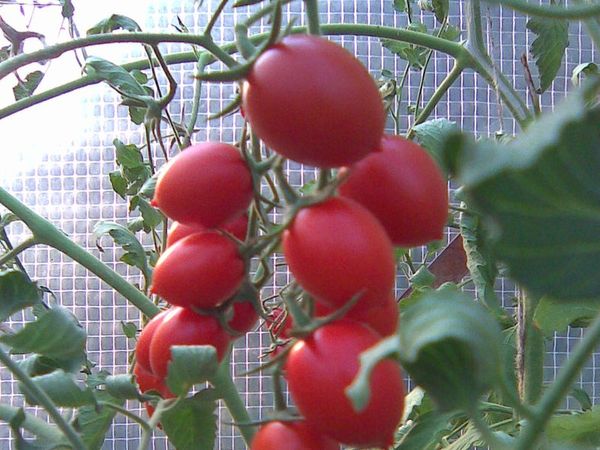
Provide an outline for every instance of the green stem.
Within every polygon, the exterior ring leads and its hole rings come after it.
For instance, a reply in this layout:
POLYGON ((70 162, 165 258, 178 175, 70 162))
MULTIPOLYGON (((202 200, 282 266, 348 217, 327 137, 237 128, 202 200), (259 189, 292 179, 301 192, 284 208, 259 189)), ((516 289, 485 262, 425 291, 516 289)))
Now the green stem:
MULTIPOLYGON (((227 360, 221 364, 215 377, 211 380, 225 404, 234 422, 238 424, 244 424, 251 423, 251 419, 240 396, 237 388, 230 373, 230 362, 227 360)), ((250 446, 255 432, 255 427, 243 425, 239 427, 240 432, 247 446, 250 446)))
MULTIPOLYGON (((199 110, 201 93, 202 91, 202 80, 198 78, 195 82, 194 90, 194 94, 191 113, 190 114, 190 118, 186 129, 187 135, 184 142, 184 147, 191 145, 191 137, 194 131, 197 121, 199 110)), ((196 68, 198 72, 203 72, 205 68, 209 63, 209 55, 206 53, 200 55, 198 59, 196 68)))
POLYGON ((484 0, 488 3, 502 5, 523 13, 535 16, 560 19, 588 19, 592 16, 596 16, 600 15, 600 4, 591 4, 571 5, 567 8, 559 5, 551 4, 543 4, 535 3, 519 0, 484 0))
MULTIPOLYGON (((33 434, 41 440, 49 443, 52 442, 59 442, 63 437, 63 435, 57 427, 48 423, 29 413, 25 413, 25 419, 20 426, 25 430, 33 434)), ((21 408, 19 408, 3 404, 0 404, 0 420, 7 422, 7 423, 11 421, 21 408)))
POLYGON ((588 329, 584 337, 575 348, 566 364, 561 368, 554 382, 545 392, 535 409, 535 415, 526 425, 516 443, 514 450, 528 450, 532 449, 543 431, 547 423, 558 408, 561 402, 568 393, 578 376, 580 371, 593 352, 600 342, 600 315, 598 315, 592 324, 588 329))
POLYGON ((308 32, 313 35, 321 35, 319 14, 318 7, 318 0, 305 0, 306 13, 308 24, 308 32))
POLYGON ((34 237, 30 237, 22 242, 12 249, 4 254, 0 258, 0 266, 6 264, 12 260, 18 255, 25 250, 38 244, 39 243, 34 237))
POLYGON ((522 324, 524 333, 519 336, 519 347, 523 354, 522 398, 525 403, 530 405, 535 403, 539 398, 541 394, 543 385, 543 367, 545 350, 544 345, 544 339, 539 329, 535 326, 534 319, 535 310, 540 301, 539 297, 523 294, 521 305, 523 309, 523 322, 522 324))
POLYGON ((6 190, 0 187, 0 203, 22 219, 31 231, 38 242, 48 245, 58 250, 71 258, 89 270, 112 287, 146 315, 152 317, 160 312, 159 308, 150 301, 145 295, 101 261, 69 238, 60 230, 50 222, 25 205, 6 190))
POLYGON ((214 13, 210 19, 209 23, 208 23, 204 32, 205 35, 210 36, 211 33, 217 21, 225 7, 228 1, 229 0, 221 0, 214 13))
POLYGON ((0 348, 0 361, 14 376, 17 380, 21 382, 21 389, 25 394, 35 400, 35 402, 43 407, 57 426, 64 434, 75 450, 86 450, 85 444, 73 428, 62 416, 52 401, 45 392, 38 387, 32 380, 10 357, 4 350, 0 348))
POLYGON ((115 411, 130 419, 132 421, 137 423, 145 430, 150 428, 149 424, 142 418, 123 407, 109 402, 102 401, 97 403, 104 407, 106 407, 115 411))

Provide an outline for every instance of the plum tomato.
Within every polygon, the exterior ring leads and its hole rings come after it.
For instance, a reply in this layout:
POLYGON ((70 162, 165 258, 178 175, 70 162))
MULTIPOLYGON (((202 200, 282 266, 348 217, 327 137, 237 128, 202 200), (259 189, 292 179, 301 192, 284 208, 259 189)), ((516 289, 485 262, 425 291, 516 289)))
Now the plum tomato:
POLYGON ((252 67, 242 90, 242 106, 247 119, 255 133, 270 147, 282 155, 295 161, 319 167, 337 167, 350 164, 359 160, 377 147, 384 130, 385 114, 382 101, 376 84, 364 66, 349 52, 342 47, 324 38, 307 35, 290 35, 264 52, 252 67))
POLYGON ((224 357, 229 347, 231 337, 220 325, 216 317, 199 314, 190 309, 178 307, 173 307, 155 332, 150 347, 150 360, 152 371, 157 377, 166 378, 168 371, 168 365, 171 359, 171 347, 179 345, 210 345, 215 347, 219 361, 224 357))
POLYGON ((348 320, 341 320, 320 327, 312 334, 294 345, 287 358, 285 367, 289 390, 296 405, 308 425, 337 441, 350 446, 387 448, 393 443, 394 435, 403 413, 405 393, 400 365, 391 360, 382 360, 374 367, 370 380, 371 399, 360 413, 355 411, 345 391, 358 372, 360 354, 377 343, 382 338, 368 327, 357 322, 348 320))
POLYGON ((245 265, 236 245, 231 238, 214 231, 193 234, 177 242, 161 255, 154 269, 152 280, 151 291, 167 300, 171 304, 188 307, 212 308, 217 306, 230 297, 238 290, 244 278, 245 272, 245 265))
POLYGON ((168 309, 160 313, 151 319, 142 330, 137 340, 135 349, 136 361, 136 367, 140 366, 147 371, 151 372, 149 353, 150 344, 156 330, 163 320, 169 311, 168 309))
POLYGON ((412 247, 425 244, 431 241, 442 239, 448 215, 448 194, 447 181, 434 160, 422 147, 411 141, 398 136, 386 135, 381 141, 379 152, 372 153, 349 168, 348 176, 339 189, 340 195, 355 200, 368 209, 383 225, 393 244, 403 247, 412 247))
POLYGON ((361 296, 355 306, 356 310, 365 310, 384 303, 395 282, 395 264, 392 245, 382 226, 368 210, 352 200, 339 197, 333 197, 323 202, 301 209, 283 236, 283 247, 285 258, 291 272, 297 281, 305 290, 331 307, 337 309, 357 295, 361 296))
MULTIPOLYGON (((171 246, 176 242, 192 234, 210 230, 201 225, 185 225, 179 222, 174 222, 169 229, 167 240, 167 248, 171 246)), ((220 229, 229 233, 241 241, 245 241, 248 225, 248 214, 244 214, 233 221, 226 224, 220 229)))
POLYGON ((227 323, 231 329, 241 334, 244 334, 252 330, 258 321, 259 317, 252 302, 246 301, 235 301, 231 307, 231 317, 227 323))
POLYGON ((191 146, 170 160, 159 174, 152 205, 158 208, 171 219, 190 225, 199 224, 209 228, 219 227, 237 218, 246 211, 253 197, 253 183, 251 173, 245 160, 236 148, 228 144, 216 142, 206 142, 191 146))
POLYGON ((333 440, 319 433, 302 421, 294 422, 287 422, 273 421, 261 426, 252 441, 250 450, 339 450, 339 444, 333 440))

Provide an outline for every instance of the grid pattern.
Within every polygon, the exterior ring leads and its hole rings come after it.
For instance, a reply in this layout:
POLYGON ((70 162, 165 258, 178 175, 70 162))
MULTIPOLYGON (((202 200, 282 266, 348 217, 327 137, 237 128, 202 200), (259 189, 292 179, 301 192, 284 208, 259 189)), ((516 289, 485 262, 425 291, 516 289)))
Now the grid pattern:
MULTIPOLYGON (((111 267, 135 283, 140 281, 139 273, 118 262, 119 252, 108 240, 102 240, 104 251, 101 255, 90 238, 94 224, 99 220, 124 221, 128 214, 126 203, 111 190, 108 174, 115 169, 113 139, 117 138, 126 143, 141 143, 143 130, 129 122, 125 108, 118 107, 119 97, 105 86, 95 86, 80 91, 71 106, 77 108, 83 128, 72 131, 71 137, 50 148, 45 148, 37 160, 30 155, 37 149, 23 148, 16 153, 16 169, 6 173, 3 184, 28 205, 60 227, 77 242, 96 254, 111 267)), ((54 292, 59 303, 75 312, 88 334, 89 359, 113 373, 125 373, 128 368, 128 353, 135 344, 122 333, 121 321, 139 323, 139 312, 88 272, 59 253, 42 247, 24 252, 23 261, 33 277, 54 292)), ((516 126, 499 104, 495 93, 474 73, 465 73, 438 106, 433 115, 456 121, 462 129, 482 136, 502 131, 509 134, 517 131, 516 126)), ((526 87, 519 57, 526 52, 532 38, 526 31, 526 18, 503 8, 484 7, 490 49, 494 58, 522 96, 526 98, 526 87)), ((136 19, 146 31, 171 30, 178 16, 191 30, 202 31, 218 2, 206 0, 198 11, 191 0, 148 0, 138 3, 136 19)), ((365 23, 400 27, 407 26, 406 15, 395 13, 391 0, 337 0, 320 2, 323 23, 365 23)), ((220 140, 233 143, 239 136, 241 120, 238 114, 207 122, 207 116, 225 107, 236 93, 232 84, 209 84, 203 91, 196 140, 220 140)), ((573 25, 570 32, 571 45, 560 73, 552 88, 541 99, 543 108, 552 108, 570 87, 570 73, 577 64, 595 59, 593 48, 578 25, 573 25)), ((383 48, 376 39, 343 37, 335 39, 357 55, 376 78, 386 69, 398 75, 404 71, 405 63, 383 48)), ((273 404, 269 378, 254 374, 235 378, 253 419, 263 419, 273 404)), ((255 332, 239 340, 233 354, 233 369, 237 375, 256 367, 259 355, 270 343, 265 332, 255 332)), ((547 353, 546 376, 550 381, 582 334, 580 329, 569 329, 565 334, 557 335, 547 353)), ((140 428, 119 417, 106 439, 105 450, 137 449, 140 428)), ((188 64, 173 69, 180 88, 170 108, 175 117, 190 111, 193 92, 192 65, 188 64)), ((440 54, 434 54, 425 77, 423 99, 427 100, 452 66, 452 59, 440 54)), ((411 70, 407 76, 400 120, 403 131, 411 124, 408 109, 417 99, 422 73, 411 70)), ((247 16, 248 9, 227 10, 215 29, 216 40, 221 43, 233 40, 233 24, 247 16)), ((596 389, 600 357, 597 353, 578 381, 596 403, 600 396, 596 389)), ((23 403, 16 385, 5 371, 0 370, 0 394, 3 402, 19 405, 23 403)), ((232 426, 223 424, 216 449, 223 450, 246 448, 232 426)), ((301 186, 314 177, 314 171, 289 162, 290 181, 301 186)), ((450 23, 465 31, 463 2, 451 1, 450 23)), ((507 307, 516 294, 513 283, 501 278, 496 286, 507 307)), ((100 54, 116 62, 118 56, 126 59, 142 57, 140 48, 127 47, 127 53, 117 55, 92 48, 90 54, 100 54)), ((285 8, 285 17, 303 21, 302 2, 296 1, 285 8)), ((265 295, 286 284, 289 275, 280 268, 265 295)), ((14 242, 20 242, 27 234, 21 225, 15 224, 8 229, 14 242)), ((0 424, 0 449, 10 449, 9 428, 0 424)), ((8 322, 8 326, 18 328, 28 317, 18 313, 8 322)), ((153 449, 168 449, 165 438, 158 436, 153 440, 153 449)), ((182 45, 170 44, 163 47, 165 54, 185 50, 182 45)), ((430 30, 436 24, 430 14, 422 17, 430 30)), ((406 279, 398 279, 398 292, 406 286, 406 279)), ((227 423, 227 414, 220 409, 219 419, 227 423)), ((416 252, 417 263, 422 253, 416 252)))

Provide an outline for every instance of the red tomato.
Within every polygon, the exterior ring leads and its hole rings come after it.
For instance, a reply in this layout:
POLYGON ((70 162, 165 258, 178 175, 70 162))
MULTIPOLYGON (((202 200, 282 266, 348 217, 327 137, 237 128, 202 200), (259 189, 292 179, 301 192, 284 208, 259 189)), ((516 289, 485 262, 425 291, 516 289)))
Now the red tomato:
POLYGON ((338 443, 327 437, 320 434, 310 427, 304 422, 270 422, 260 427, 253 440, 249 450, 339 450, 338 443))
MULTIPOLYGON (((367 325, 383 337, 389 336, 395 333, 398 327, 399 317, 398 305, 393 295, 389 295, 387 301, 382 305, 373 307, 363 311, 352 308, 343 317, 361 322, 367 325)), ((322 317, 331 314, 334 310, 316 299, 315 302, 315 317, 322 317)))
POLYGON ((232 315, 230 320, 228 322, 228 326, 239 333, 244 334, 252 330, 256 324, 259 317, 252 303, 247 301, 236 301, 231 307, 231 311, 232 315))
POLYGON ((136 363, 133 372, 136 378, 136 381, 142 393, 145 393, 149 391, 156 391, 164 398, 173 398, 174 396, 167 387, 163 379, 154 375, 153 373, 136 363))
POLYGON ((147 371, 151 371, 151 368, 149 356, 149 347, 155 332, 158 327, 162 322, 169 310, 165 310, 160 313, 151 319, 142 330, 137 340, 135 349, 136 361, 136 368, 140 366, 147 371))
POLYGON ((197 314, 193 310, 179 307, 174 307, 164 319, 162 324, 156 330, 150 346, 150 360, 152 371, 156 376, 166 378, 168 371, 168 364, 171 359, 171 347, 179 345, 210 345, 216 348, 219 361, 225 356, 230 343, 230 336, 224 331, 215 317, 197 314))
MULTIPOLYGON (((192 234, 210 230, 201 225, 185 225, 179 222, 174 222, 170 228, 168 234, 167 243, 167 247, 171 246, 176 242, 192 234)), ((248 214, 244 214, 231 222, 228 223, 223 226, 222 230, 228 232, 241 241, 245 241, 248 224, 248 214)))
POLYGON ((253 182, 248 166, 238 150, 231 145, 215 142, 206 142, 189 147, 170 161, 159 174, 152 205, 157 207, 170 218, 186 224, 199 224, 209 228, 215 228, 235 219, 247 210, 253 196, 253 182))
POLYGON ((446 180, 436 163, 422 147, 399 136, 386 135, 381 141, 381 151, 373 153, 351 167, 346 181, 341 185, 339 190, 341 195, 355 200, 371 211, 380 220, 395 246, 410 247, 426 244, 431 241, 442 239, 448 215, 448 192, 446 180))
POLYGON ((341 320, 324 326, 318 329, 310 336, 296 343, 289 354, 286 363, 287 378, 289 390, 298 409, 305 418, 308 426, 313 427, 324 434, 346 445, 361 447, 381 447, 386 448, 393 443, 394 435, 403 412, 405 395, 401 371, 398 364, 390 360, 383 360, 375 366, 370 379, 371 396, 366 408, 360 412, 355 411, 345 393, 346 389, 358 372, 360 354, 377 343, 381 337, 369 328, 357 322, 346 320, 341 320))
POLYGON ((351 200, 342 198, 331 198, 321 203, 302 209, 283 235, 283 246, 284 254, 290 270, 300 285, 308 292, 334 308, 339 308, 356 295, 362 294, 354 308, 360 310, 365 310, 384 302, 395 284, 395 265, 392 246, 383 228, 368 210, 351 200))
POLYGON ((151 291, 166 299, 169 303, 180 306, 196 306, 202 308, 212 308, 217 306, 235 293, 242 283, 245 273, 245 265, 235 243, 229 238, 217 232, 211 231, 191 235, 179 241, 169 248, 160 256, 153 273, 151 291))
POLYGON ((385 114, 381 98, 377 86, 363 65, 349 52, 342 47, 323 38, 306 35, 290 35, 263 53, 255 63, 243 87, 242 104, 246 117, 256 134, 270 147, 286 157, 302 163, 320 167, 336 167, 356 162, 377 147, 384 130, 385 114))

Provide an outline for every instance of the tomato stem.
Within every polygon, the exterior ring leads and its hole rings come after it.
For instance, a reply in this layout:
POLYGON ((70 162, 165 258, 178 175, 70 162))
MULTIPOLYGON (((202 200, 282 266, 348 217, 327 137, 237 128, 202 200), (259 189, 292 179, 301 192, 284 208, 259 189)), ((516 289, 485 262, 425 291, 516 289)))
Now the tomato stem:
POLYGON ((308 32, 313 35, 321 35, 319 14, 318 8, 318 4, 317 0, 305 0, 306 13, 308 24, 308 32))

